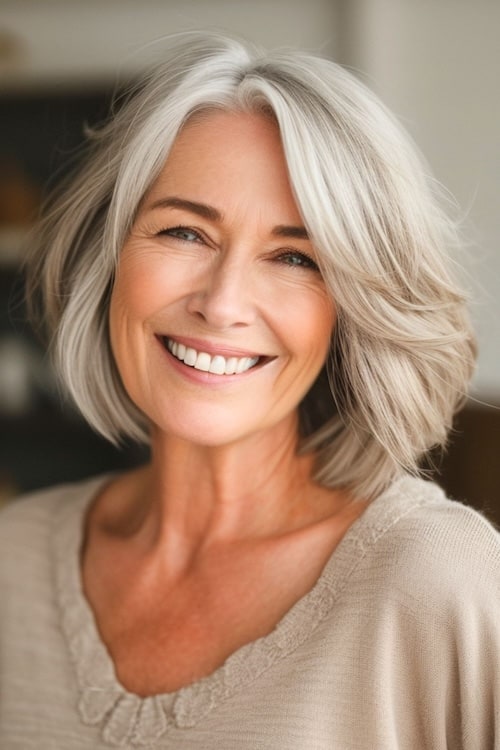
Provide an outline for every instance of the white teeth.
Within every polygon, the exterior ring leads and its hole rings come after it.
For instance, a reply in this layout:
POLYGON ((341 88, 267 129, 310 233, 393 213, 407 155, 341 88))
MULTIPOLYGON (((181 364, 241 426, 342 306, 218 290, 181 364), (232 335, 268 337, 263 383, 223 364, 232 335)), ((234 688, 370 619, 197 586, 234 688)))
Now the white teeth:
POLYGON ((239 374, 248 369, 249 358, 243 358, 238 361, 236 369, 236 373, 239 374))
POLYGON ((209 371, 214 374, 218 374, 220 375, 225 374, 226 361, 225 358, 219 355, 215 355, 217 356, 212 357, 209 368, 209 371))
POLYGON ((258 357, 244 357, 240 358, 236 357, 232 357, 226 358, 220 355, 216 355, 212 356, 205 352, 199 352, 192 348, 171 340, 167 338, 167 348, 175 357, 186 364, 198 370, 215 374, 222 375, 241 374, 255 365, 259 359, 258 357))
POLYGON ((238 360, 236 357, 231 357, 225 360, 225 374, 234 374, 236 371, 238 360))
POLYGON ((191 366, 195 366, 195 364, 197 360, 197 353, 194 349, 187 347, 186 350, 183 360, 187 365, 191 366))
POLYGON ((202 352, 198 354, 194 367, 194 368, 203 371, 208 372, 210 367, 211 362, 211 358, 209 354, 202 352))

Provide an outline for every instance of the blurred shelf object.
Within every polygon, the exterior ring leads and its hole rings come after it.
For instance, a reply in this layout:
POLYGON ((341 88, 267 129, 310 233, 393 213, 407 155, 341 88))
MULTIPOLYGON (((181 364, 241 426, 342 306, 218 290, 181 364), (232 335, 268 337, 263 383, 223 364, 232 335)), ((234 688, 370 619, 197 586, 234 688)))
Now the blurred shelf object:
POLYGON ((24 249, 26 245, 29 230, 28 228, 14 225, 8 226, 0 226, 0 271, 19 267, 24 259, 24 249))
POLYGON ((25 244, 29 228, 39 209, 41 189, 35 180, 29 177, 20 159, 2 150, 0 154, 0 268, 19 265, 22 261, 25 244))

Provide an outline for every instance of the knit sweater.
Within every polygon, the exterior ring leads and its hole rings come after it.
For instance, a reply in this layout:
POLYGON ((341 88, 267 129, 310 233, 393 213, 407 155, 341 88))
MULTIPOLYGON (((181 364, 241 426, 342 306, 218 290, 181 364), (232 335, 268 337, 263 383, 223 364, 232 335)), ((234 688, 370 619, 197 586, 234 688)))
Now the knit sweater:
POLYGON ((500 536, 479 513, 447 499, 435 484, 407 477, 397 481, 365 510, 336 548, 314 587, 288 611, 271 634, 239 649, 213 674, 172 694, 141 698, 126 691, 118 681, 109 655, 99 637, 91 609, 82 593, 79 561, 85 511, 105 478, 46 490, 12 504, 0 514, 0 747, 4 750, 99 750, 104 748, 198 750, 496 750, 500 749, 500 536))

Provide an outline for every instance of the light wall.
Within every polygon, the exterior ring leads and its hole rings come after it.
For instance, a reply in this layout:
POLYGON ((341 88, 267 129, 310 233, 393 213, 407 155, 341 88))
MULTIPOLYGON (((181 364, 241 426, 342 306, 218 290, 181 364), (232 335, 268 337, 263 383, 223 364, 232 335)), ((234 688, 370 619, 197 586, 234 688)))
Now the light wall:
POLYGON ((293 45, 333 55, 336 48, 336 0, 196 0, 0 0, 0 87, 16 89, 37 86, 61 86, 66 82, 91 85, 104 79, 111 80, 133 74, 157 58, 161 38, 170 33, 193 28, 210 28, 226 30, 245 36, 267 46, 293 45), (2 49, 10 51, 10 56, 2 53, 2 49))

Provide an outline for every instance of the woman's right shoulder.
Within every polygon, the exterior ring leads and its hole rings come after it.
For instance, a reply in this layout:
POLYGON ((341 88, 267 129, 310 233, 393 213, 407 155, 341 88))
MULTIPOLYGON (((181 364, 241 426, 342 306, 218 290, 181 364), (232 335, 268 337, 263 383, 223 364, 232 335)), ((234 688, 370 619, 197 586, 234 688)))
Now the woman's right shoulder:
POLYGON ((10 543, 20 534, 24 537, 33 535, 37 536, 37 531, 49 524, 54 508, 58 503, 64 491, 64 485, 29 492, 13 499, 0 511, 0 550, 10 543))
POLYGON ((74 482, 76 483, 60 484, 31 491, 14 498, 0 510, 0 533, 12 532, 21 524, 25 530, 27 525, 43 523, 49 521, 55 508, 67 497, 72 496, 85 486, 86 482, 74 482))
POLYGON ((45 549, 50 536, 54 520, 61 508, 66 508, 67 512, 76 511, 80 505, 79 500, 83 501, 92 496, 94 486, 97 488, 104 477, 95 477, 73 483, 61 484, 41 489, 22 495, 12 500, 0 510, 0 569, 7 563, 13 559, 19 560, 23 550, 30 553, 30 557, 35 556, 36 552, 45 549))
POLYGON ((19 595, 23 596, 28 582, 47 578, 50 564, 50 553, 51 520, 53 511, 61 492, 61 488, 49 488, 12 499, 0 512, 0 594, 3 606, 2 619, 19 595))

